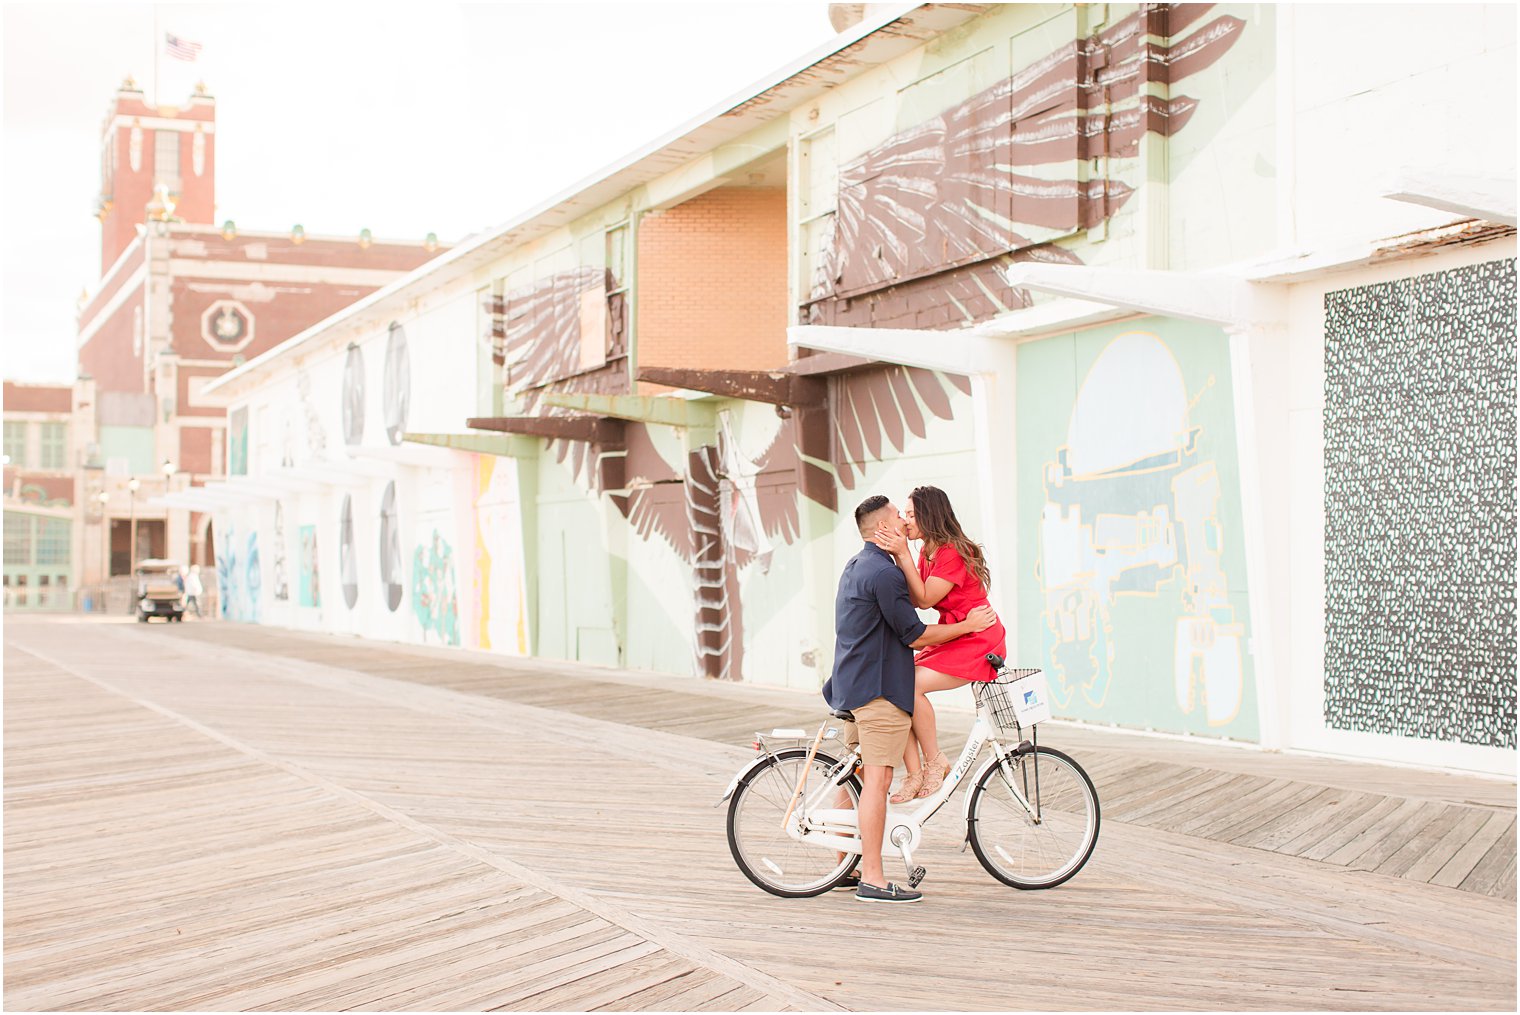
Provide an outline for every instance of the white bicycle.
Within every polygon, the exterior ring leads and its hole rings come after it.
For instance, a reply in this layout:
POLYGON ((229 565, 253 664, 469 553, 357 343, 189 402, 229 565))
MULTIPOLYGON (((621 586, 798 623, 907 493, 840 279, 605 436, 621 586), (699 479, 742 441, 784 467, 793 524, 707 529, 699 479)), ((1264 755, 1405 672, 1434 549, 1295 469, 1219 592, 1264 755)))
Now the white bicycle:
MULTIPOLYGON (((1009 685, 1040 671, 1007 669, 999 656, 986 657, 998 672, 992 682, 975 684, 976 720, 965 746, 938 792, 900 807, 888 805, 883 848, 895 847, 902 857, 909 887, 917 887, 927 872, 912 861, 926 823, 953 794, 985 747, 992 753, 972 777, 972 787, 965 800, 966 839, 984 868, 998 881, 1018 889, 1052 889, 1074 876, 1090 858, 1098 838, 1100 811, 1096 792, 1086 772, 1065 753, 1038 745, 1037 727, 1030 726, 1031 739, 1024 739, 1009 685)), ((719 803, 730 801, 726 831, 732 855, 745 876, 764 891, 787 898, 815 897, 840 885, 859 863, 862 848, 856 810, 861 790, 859 750, 853 748, 841 759, 819 751, 821 742, 838 734, 826 719, 809 749, 801 730, 778 730, 757 736, 758 757, 735 776, 719 803), (792 746, 776 749, 772 740, 791 741, 792 746)), ((850 712, 834 711, 831 720, 854 721, 850 712)))

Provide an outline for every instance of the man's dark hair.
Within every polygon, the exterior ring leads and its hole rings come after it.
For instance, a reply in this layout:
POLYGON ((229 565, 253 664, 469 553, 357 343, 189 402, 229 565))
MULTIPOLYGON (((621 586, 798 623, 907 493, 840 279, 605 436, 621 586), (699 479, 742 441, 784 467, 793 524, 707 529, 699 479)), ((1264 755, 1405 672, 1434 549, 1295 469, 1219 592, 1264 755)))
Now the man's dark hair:
POLYGON ((885 507, 890 503, 888 497, 881 495, 872 495, 861 502, 855 510, 854 514, 858 529, 864 532, 864 520, 871 515, 885 507))

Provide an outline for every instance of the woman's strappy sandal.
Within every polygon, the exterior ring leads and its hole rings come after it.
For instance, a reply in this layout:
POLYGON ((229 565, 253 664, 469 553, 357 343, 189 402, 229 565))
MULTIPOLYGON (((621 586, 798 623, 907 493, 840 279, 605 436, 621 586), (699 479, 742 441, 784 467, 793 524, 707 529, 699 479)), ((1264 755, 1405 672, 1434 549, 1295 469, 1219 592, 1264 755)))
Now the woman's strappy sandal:
POLYGON ((924 776, 922 786, 917 792, 920 798, 929 796, 938 791, 952 767, 942 750, 936 754, 935 758, 928 760, 919 772, 924 776))
POLYGON ((909 773, 904 778, 898 791, 889 798, 890 803, 901 804, 924 795, 921 788, 927 769, 921 767, 918 771, 909 773))

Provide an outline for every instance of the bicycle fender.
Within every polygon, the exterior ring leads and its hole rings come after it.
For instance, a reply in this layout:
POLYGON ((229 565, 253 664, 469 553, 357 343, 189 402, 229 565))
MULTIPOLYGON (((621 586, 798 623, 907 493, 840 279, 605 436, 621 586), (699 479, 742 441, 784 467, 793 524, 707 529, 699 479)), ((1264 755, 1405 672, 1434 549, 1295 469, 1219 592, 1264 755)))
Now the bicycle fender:
MULTIPOLYGON (((963 801, 963 818, 969 822, 971 803, 975 788, 979 784, 986 773, 998 763, 1000 759, 994 754, 978 768, 971 778, 969 784, 971 788, 965 795, 963 801)), ((1018 747, 1008 752, 1010 756, 1030 752, 1025 749, 1025 744, 1020 744, 1018 747)))
MULTIPOLYGON (((779 759, 791 756, 801 756, 807 753, 806 748, 792 747, 773 752, 762 752, 735 775, 720 798, 713 806, 717 807, 728 801, 741 784, 746 783, 750 774, 773 757, 779 759)), ((837 764, 838 759, 820 752, 819 756, 837 764)))
POLYGON ((971 777, 969 784, 971 788, 963 797, 963 818, 969 823, 971 804, 975 791, 975 787, 979 785, 981 780, 988 771, 999 763, 1000 759, 995 754, 982 764, 971 777))
POLYGON ((746 782, 749 775, 761 765, 770 760, 770 754, 760 753, 756 758, 738 772, 729 783, 724 793, 714 806, 720 806, 730 799, 741 783, 746 782))

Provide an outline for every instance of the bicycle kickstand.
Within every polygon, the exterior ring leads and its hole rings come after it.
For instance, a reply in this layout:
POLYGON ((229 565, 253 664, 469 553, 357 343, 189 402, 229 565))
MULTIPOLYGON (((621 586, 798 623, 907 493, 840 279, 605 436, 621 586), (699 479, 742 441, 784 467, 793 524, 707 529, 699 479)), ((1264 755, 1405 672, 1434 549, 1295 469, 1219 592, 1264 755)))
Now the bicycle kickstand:
POLYGON ((907 876, 907 882, 910 889, 917 888, 927 874, 926 868, 920 865, 914 866, 910 847, 911 837, 904 829, 900 829, 892 838, 893 843, 899 850, 903 859, 907 876))

